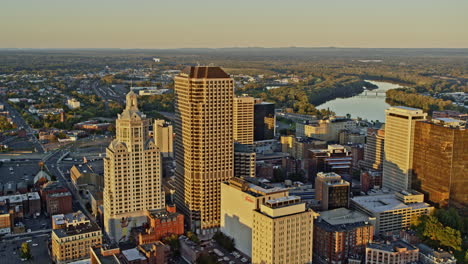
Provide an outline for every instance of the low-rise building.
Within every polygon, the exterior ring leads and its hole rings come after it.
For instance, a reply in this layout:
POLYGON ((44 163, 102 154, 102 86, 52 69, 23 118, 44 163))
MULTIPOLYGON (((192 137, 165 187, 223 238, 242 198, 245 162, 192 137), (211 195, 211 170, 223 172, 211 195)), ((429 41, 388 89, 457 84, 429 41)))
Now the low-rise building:
POLYGON ((199 245, 192 241, 187 237, 182 235, 178 238, 180 246, 180 254, 183 259, 188 263, 196 263, 196 261, 203 252, 203 250, 199 245))
POLYGON ((50 215, 57 214, 66 214, 72 212, 72 196, 68 189, 64 187, 61 183, 57 182, 48 182, 42 186, 41 193, 41 198, 43 202, 43 207, 45 208, 45 212, 50 215))
POLYGON ((169 206, 165 209, 153 210, 147 210, 146 215, 148 220, 147 227, 144 232, 138 234, 138 244, 145 244, 154 243, 167 236, 171 234, 182 235, 184 232, 184 216, 181 214, 176 212, 175 206, 169 206))
POLYGON ((366 253, 365 264, 405 264, 416 263, 419 258, 419 249, 412 245, 401 240, 396 241, 379 243, 370 243, 366 248, 366 253))
POLYGON ((90 263, 93 264, 120 264, 122 263, 119 258, 119 256, 121 252, 119 247, 113 247, 109 245, 105 244, 106 245, 98 245, 90 248, 90 263))
POLYGON ((419 250, 419 261, 423 264, 455 264, 458 262, 457 261, 453 254, 441 249, 437 250, 435 250, 424 244, 417 244, 416 246, 419 250))
POLYGON ((24 217, 30 217, 36 215, 40 215, 41 211, 41 200, 39 194, 36 192, 29 192, 31 193, 0 196, 0 205, 3 205, 8 212, 11 212, 13 219, 20 219, 24 217))
POLYGON ((304 167, 311 179, 319 172, 334 172, 339 174, 343 176, 351 175, 353 167, 353 159, 351 151, 347 150, 344 146, 340 145, 328 145, 327 149, 309 149, 309 164, 304 167))
POLYGON ((58 224, 63 228, 53 229, 52 232, 52 260, 57 264, 69 263, 75 261, 90 258, 90 248, 94 246, 102 244, 102 231, 96 223, 92 222, 79 212, 62 218, 63 223, 58 224))
POLYGON ((5 205, 1 206, 0 207, 0 235, 6 234, 10 234, 12 230, 13 221, 12 216, 13 216, 5 205))
POLYGON ((80 107, 80 102, 75 99, 76 98, 70 98, 72 99, 68 99, 66 105, 71 109, 76 109, 80 107))
POLYGON ((102 191, 104 186, 104 182, 103 175, 96 173, 92 167, 88 164, 81 164, 75 165, 70 169, 70 177, 73 185, 79 193, 97 191, 102 191))
POLYGON ((379 171, 369 170, 367 171, 362 171, 360 175, 361 191, 366 192, 367 192, 372 189, 380 189, 382 186, 382 171, 379 171))
POLYGON ((130 248, 132 249, 122 250, 121 255, 121 259, 124 264, 146 264, 147 262, 146 256, 142 253, 136 248, 130 248))
POLYGON ((409 192, 404 191, 399 193, 375 194, 364 196, 358 196, 351 199, 351 207, 368 215, 376 219, 375 234, 382 234, 399 231, 406 228, 410 227, 410 225, 412 218, 424 215, 429 215, 435 208, 423 202, 424 197, 419 193, 413 191, 409 192))
POLYGON ((140 245, 138 246, 138 250, 146 257, 147 261, 147 263, 152 264, 164 264, 168 263, 168 259, 170 252, 170 246, 166 245, 160 241, 153 243, 140 245))
POLYGON ((357 211, 351 210, 344 208, 339 208, 329 211, 321 212, 314 222, 314 243, 313 247, 314 257, 314 263, 331 263, 340 264, 347 263, 347 260, 351 258, 360 261, 364 260, 366 245, 373 240, 373 225, 375 219, 357 211))
POLYGON ((337 142, 339 141, 339 134, 342 130, 349 129, 353 129, 357 127, 357 122, 345 117, 335 116, 327 119, 321 120, 317 122, 296 123, 296 136, 301 137, 310 137, 326 141, 337 142))

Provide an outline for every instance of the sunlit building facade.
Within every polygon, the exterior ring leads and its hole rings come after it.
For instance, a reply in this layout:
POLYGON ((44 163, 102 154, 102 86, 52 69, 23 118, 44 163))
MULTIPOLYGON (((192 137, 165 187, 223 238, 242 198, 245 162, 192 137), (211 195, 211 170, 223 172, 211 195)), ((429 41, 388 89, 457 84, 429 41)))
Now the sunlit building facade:
POLYGON ((383 187, 396 191, 407 190, 411 188, 411 184, 413 160, 414 130, 415 131, 416 122, 425 120, 427 115, 420 109, 410 108, 408 107, 398 106, 396 107, 392 107, 386 110, 385 143, 384 149, 385 157, 383 164, 383 187))
POLYGON ((104 161, 104 193, 103 197, 105 230, 111 239, 118 242, 128 240, 131 228, 146 223, 146 210, 155 209, 161 209, 165 208, 165 202, 161 179, 161 161, 160 152, 153 139, 149 137, 149 128, 151 120, 138 110, 137 103, 137 95, 131 91, 126 98, 126 107, 116 120, 116 137, 110 144, 106 151, 106 157, 104 161))
POLYGON ((175 141, 176 179, 176 204, 185 214, 192 230, 205 233, 217 231, 220 224, 220 195, 221 183, 226 181, 233 177, 233 114, 234 86, 233 79, 219 67, 195 66, 184 69, 175 79, 176 112, 175 127, 176 137, 175 141))
POLYGON ((413 163, 413 188, 424 193, 428 200, 441 206, 451 205, 468 207, 468 132, 465 121, 446 118, 439 119, 433 119, 432 122, 417 122, 415 130, 415 137, 413 163))

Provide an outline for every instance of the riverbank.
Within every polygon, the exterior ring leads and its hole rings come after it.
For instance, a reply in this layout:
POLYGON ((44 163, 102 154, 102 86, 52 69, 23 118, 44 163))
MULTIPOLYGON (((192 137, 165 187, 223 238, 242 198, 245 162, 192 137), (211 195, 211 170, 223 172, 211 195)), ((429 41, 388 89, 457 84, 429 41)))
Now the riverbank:
POLYGON ((351 97, 345 98, 337 98, 317 106, 317 110, 326 109, 335 112, 336 115, 343 116, 350 114, 352 118, 359 118, 366 119, 369 121, 374 121, 385 122, 385 110, 391 106, 386 101, 386 91, 393 89, 400 88, 399 85, 387 82, 381 82, 369 80, 364 80, 377 86, 376 93, 365 91, 351 97))

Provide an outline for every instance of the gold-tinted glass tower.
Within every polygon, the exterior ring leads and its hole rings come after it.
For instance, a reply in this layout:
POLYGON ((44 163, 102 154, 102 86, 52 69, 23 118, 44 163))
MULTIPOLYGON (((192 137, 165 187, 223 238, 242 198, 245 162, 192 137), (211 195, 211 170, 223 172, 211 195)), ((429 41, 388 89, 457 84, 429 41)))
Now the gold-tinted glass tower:
POLYGON ((129 237, 131 228, 140 225, 146 221, 145 211, 149 209, 163 209, 165 204, 161 181, 161 164, 160 151, 156 146, 153 139, 149 137, 149 128, 151 120, 138 110, 137 103, 137 95, 131 91, 126 98, 126 107, 116 120, 116 137, 110 144, 106 151, 106 157, 104 161, 104 220, 105 230, 112 240, 119 241, 126 241, 129 237))
POLYGON ((447 205, 459 207, 468 207, 468 132, 465 121, 463 121, 447 118, 442 118, 438 119, 433 119, 432 122, 417 122, 415 130, 415 137, 413 161, 413 188, 423 192, 428 200, 442 207, 447 205))
POLYGON ((427 114, 420 109, 401 106, 397 106, 386 109, 385 140, 384 150, 385 156, 383 166, 383 186, 394 191, 399 191, 411 189, 411 185, 413 158, 414 134, 416 122, 425 120, 427 114))
POLYGON ((249 145, 253 144, 254 138, 254 103, 255 99, 253 97, 241 96, 234 99, 234 114, 233 118, 234 124, 234 138, 235 142, 242 144, 249 145))
POLYGON ((176 110, 175 127, 176 136, 175 140, 176 180, 176 202, 179 208, 183 210, 190 222, 192 230, 208 232, 216 230, 220 224, 220 191, 221 183, 226 181, 233 176, 233 106, 234 94, 233 80, 220 67, 212 67, 199 66, 185 68, 175 79, 176 110))

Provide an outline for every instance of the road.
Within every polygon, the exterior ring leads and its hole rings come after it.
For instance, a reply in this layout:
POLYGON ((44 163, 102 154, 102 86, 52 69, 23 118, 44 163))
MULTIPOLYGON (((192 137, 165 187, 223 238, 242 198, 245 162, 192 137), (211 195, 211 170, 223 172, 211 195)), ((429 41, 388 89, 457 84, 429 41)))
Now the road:
POLYGON ((81 210, 85 215, 91 219, 94 219, 86 208, 86 206, 82 200, 81 197, 71 183, 71 179, 64 174, 60 168, 60 163, 64 156, 68 153, 70 146, 66 146, 68 147, 53 152, 44 160, 46 168, 48 169, 50 173, 56 176, 58 181, 68 188, 68 189, 72 195, 73 205, 73 211, 81 210))
POLYGON ((23 127, 26 131, 28 137, 30 137, 36 151, 37 152, 41 153, 45 153, 46 152, 44 148, 37 138, 34 133, 34 131, 29 125, 23 118, 20 113, 7 102, 1 102, 4 104, 5 108, 10 114, 10 116, 12 120, 16 125, 19 128, 23 127))

